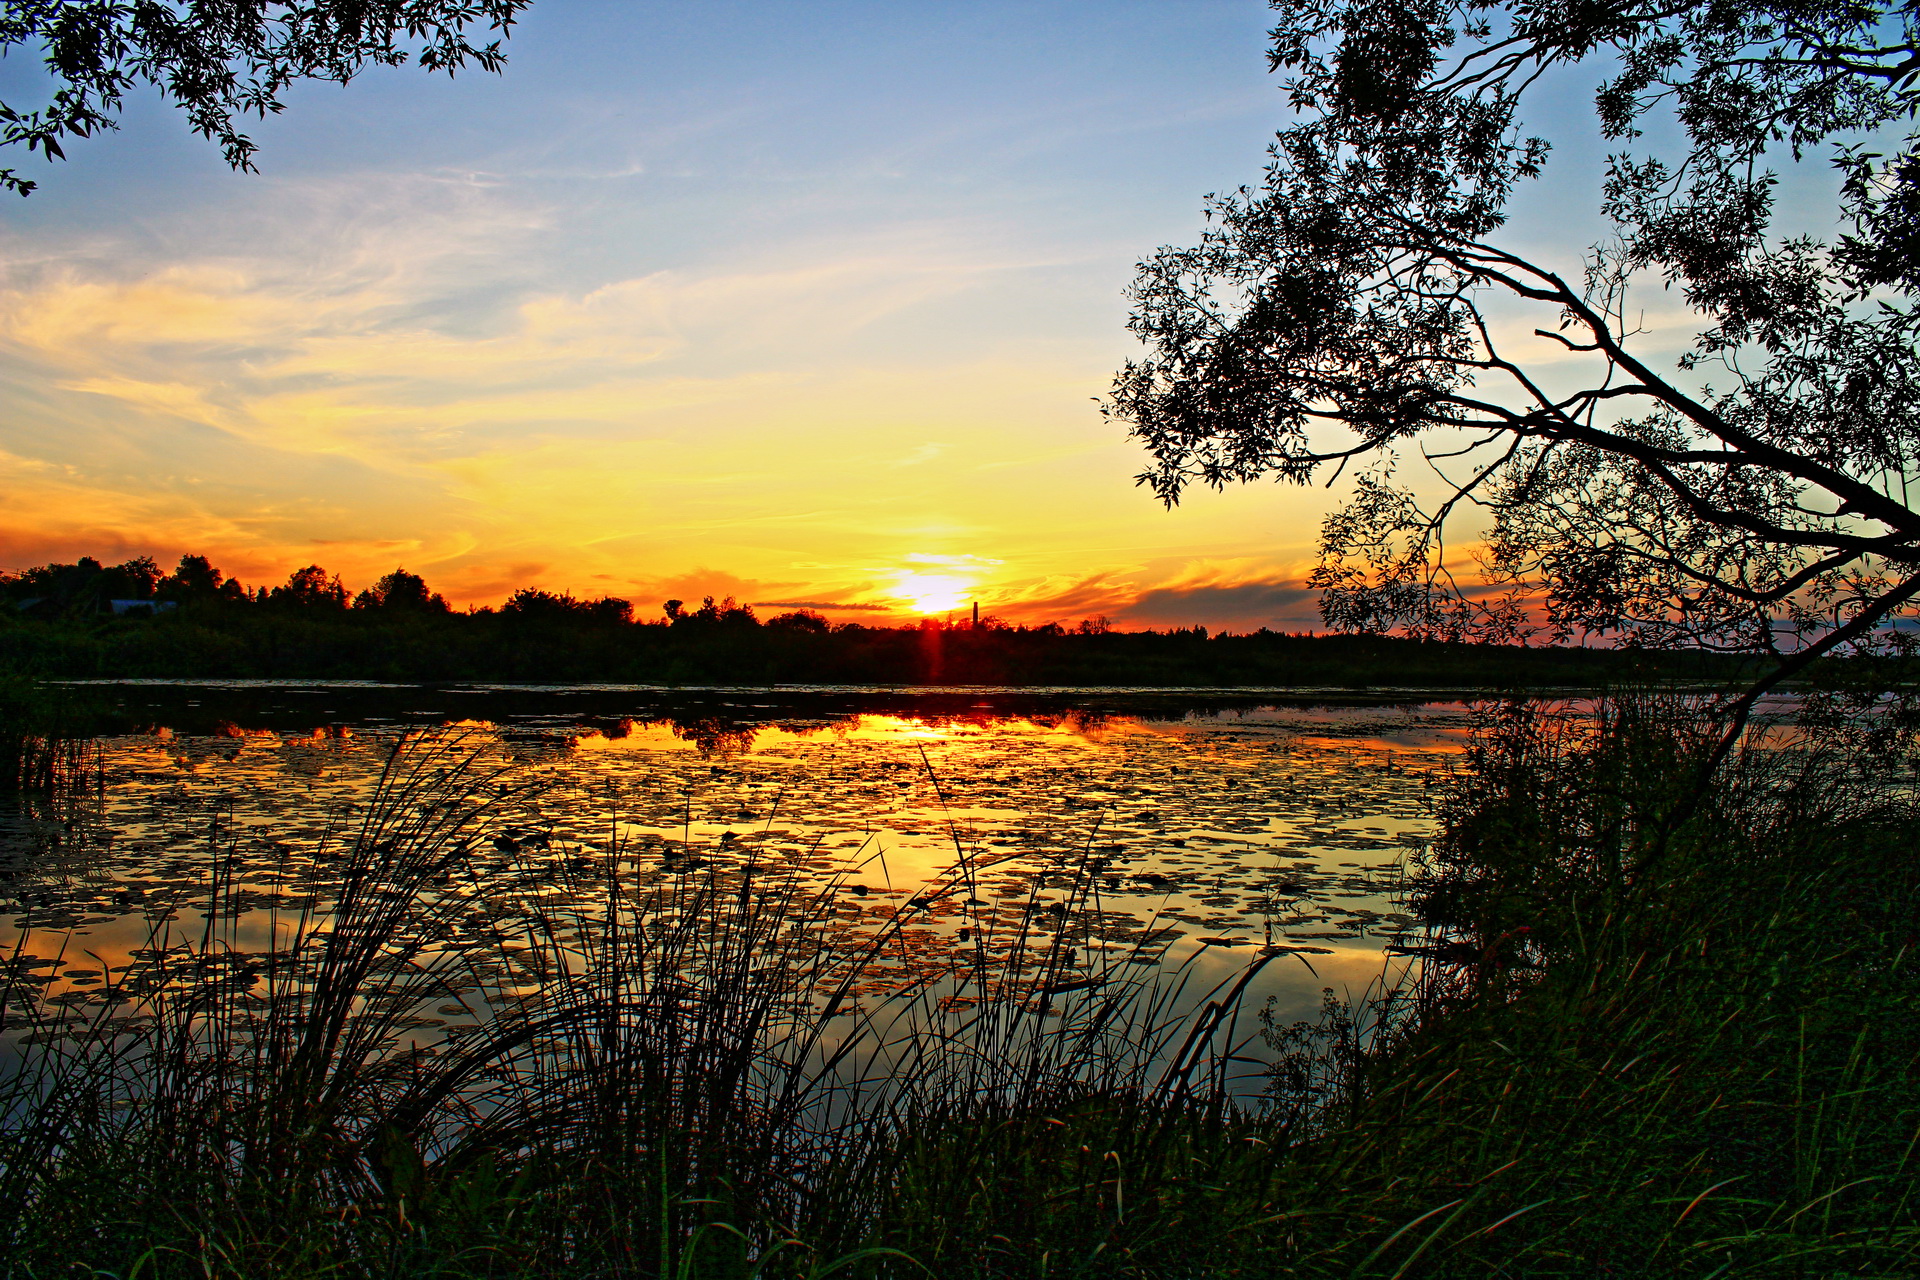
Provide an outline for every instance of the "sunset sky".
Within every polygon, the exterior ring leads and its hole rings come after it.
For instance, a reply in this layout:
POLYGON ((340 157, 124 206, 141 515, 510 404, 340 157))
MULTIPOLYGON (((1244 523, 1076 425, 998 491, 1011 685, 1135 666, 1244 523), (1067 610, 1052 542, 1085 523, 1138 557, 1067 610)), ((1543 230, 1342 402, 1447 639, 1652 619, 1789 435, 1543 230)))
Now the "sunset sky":
MULTIPOLYGON (((516 585, 631 598, 645 617, 669 596, 866 606, 833 617, 907 620, 980 601, 983 611, 1022 621, 1109 614, 1120 625, 1307 628, 1318 619, 1303 579, 1328 493, 1269 485, 1195 495, 1169 513, 1131 484, 1144 459, 1094 403, 1135 346, 1124 327, 1132 263, 1158 245, 1195 237, 1202 194, 1255 180, 1282 103, 1263 58, 1270 13, 1258 0, 1102 0, 955 5, 749 2, 666 5, 543 0, 512 37, 504 76, 386 71, 292 93, 286 114, 249 130, 262 145, 258 175, 235 174, 157 98, 134 103, 119 134, 74 144, 64 165, 20 157, 42 190, 0 207, 0 566, 199 551, 254 586, 316 561, 355 587, 403 565, 459 603, 494 604, 516 585)), ((36 65, 21 55, 0 66, 6 97, 30 97, 36 65)))

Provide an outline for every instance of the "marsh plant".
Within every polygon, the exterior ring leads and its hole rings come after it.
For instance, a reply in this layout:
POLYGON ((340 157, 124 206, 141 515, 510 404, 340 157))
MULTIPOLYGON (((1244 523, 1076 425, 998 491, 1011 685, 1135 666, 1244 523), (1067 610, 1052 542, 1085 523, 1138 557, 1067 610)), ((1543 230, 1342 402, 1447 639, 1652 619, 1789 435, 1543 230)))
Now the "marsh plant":
POLYGON ((1713 704, 1646 696, 1578 707, 1491 707, 1436 806, 1437 834, 1409 877, 1428 932, 1403 944, 1414 979, 1293 1025, 1242 1008, 1262 957, 1211 989, 1135 938, 1098 937, 1095 881, 1070 859, 1014 912, 972 911, 990 865, 956 836, 952 871, 905 902, 864 901, 860 863, 743 840, 631 846, 610 814, 605 839, 565 843, 503 821, 521 784, 489 739, 447 734, 405 743, 351 826, 286 860, 266 937, 233 910, 241 895, 216 828, 207 908, 197 932, 156 918, 155 935, 85 1001, 16 982, 0 1144, 0 1265, 11 1275, 217 1276, 1060 1277, 1901 1276, 1920 1268, 1913 1160, 1920 1123, 1920 1008, 1913 968, 1920 904, 1911 761, 1866 703, 1745 730, 1732 753, 1713 704))
POLYGON ((0 796, 29 795, 44 798, 71 791, 97 778, 97 752, 91 748, 83 709, 73 694, 56 692, 19 677, 0 677, 0 796))
POLYGON ((1896 1276, 1920 1267, 1920 1220, 1913 1194, 1920 1101, 1915 940, 1920 937, 1920 873, 1911 736, 1889 731, 1901 709, 1883 699, 1817 699, 1808 714, 1747 727, 1727 753, 1725 703, 1668 696, 1624 696, 1593 705, 1506 704, 1486 707, 1466 757, 1437 803, 1438 833, 1410 870, 1410 900, 1429 925, 1422 979, 1405 994, 1409 1014, 1372 1050, 1343 1031, 1355 1013, 1337 1008, 1316 1032, 1328 1049, 1318 1134, 1288 1154, 1270 1206, 1289 1238, 1279 1252, 1291 1274, 1394 1276, 1896 1276))
POLYGON ((1138 948, 1101 949, 1073 925, 1094 889, 1081 875, 1052 903, 1033 895, 1010 926, 983 912, 956 935, 927 927, 931 904, 973 897, 985 865, 957 838, 954 868, 905 905, 872 909, 849 890, 855 861, 822 872, 817 850, 776 858, 760 846, 634 850, 611 821, 606 842, 568 846, 496 816, 522 789, 491 736, 453 732, 403 742, 357 817, 314 849, 289 853, 271 898, 242 931, 231 833, 214 824, 201 926, 157 917, 150 938, 83 1004, 21 981, 31 939, 18 946, 4 1016, 11 1040, 0 1151, 0 1247, 19 1274, 65 1259, 117 1274, 299 1275, 329 1270, 673 1275, 915 1270, 879 1227, 901 1196, 903 1150, 935 1216, 960 1221, 1009 1125, 1055 1127, 1052 1113, 1154 1117, 1140 1131, 1212 1131, 1241 1122, 1231 1077, 1248 1033, 1235 1014, 1258 961, 1217 990, 1188 990, 1186 969, 1165 976, 1138 948))

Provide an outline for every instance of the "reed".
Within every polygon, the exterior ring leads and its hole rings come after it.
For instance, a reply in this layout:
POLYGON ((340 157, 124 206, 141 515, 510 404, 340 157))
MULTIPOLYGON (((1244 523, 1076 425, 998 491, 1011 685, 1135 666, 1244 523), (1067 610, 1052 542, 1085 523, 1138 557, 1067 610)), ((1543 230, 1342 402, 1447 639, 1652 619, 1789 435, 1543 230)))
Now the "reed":
POLYGON ((92 779, 97 772, 83 713, 72 696, 53 693, 23 678, 0 676, 0 795, 25 793, 46 796, 69 790, 92 779))
MULTIPOLYGON (((286 865, 284 899, 268 914, 272 945, 243 947, 230 905, 232 849, 216 834, 204 928, 185 938, 162 925, 81 1025, 66 1006, 30 998, 0 1011, 31 1050, 7 1077, 0 1169, 0 1250, 21 1270, 61 1259, 124 1275, 486 1274, 812 1275, 836 1268, 918 1273, 875 1222, 898 1207, 903 1158, 926 1180, 930 1150, 1059 1108, 1118 1108, 1188 1129, 1230 1122, 1229 1058, 1244 1038, 1231 1015, 1250 975, 1189 1001, 1182 974, 1157 983, 1058 924, 1084 905, 1093 877, 1077 877, 1063 916, 1030 899, 1010 925, 979 914, 964 945, 941 949, 920 926, 930 905, 907 906, 881 922, 859 915, 839 875, 810 874, 804 860, 707 848, 659 860, 618 840, 574 848, 507 833, 494 816, 514 783, 488 756, 488 740, 456 732, 397 749, 356 829, 286 865)), ((957 840, 954 871, 919 897, 921 905, 970 891, 986 867, 957 840)))
POLYGON ((517 784, 480 738, 446 735, 399 750, 356 827, 288 862, 274 946, 248 945, 222 907, 233 861, 215 841, 206 926, 189 938, 159 929, 89 1021, 33 998, 3 1010, 27 1043, 0 1095, 0 1267, 7 1275, 220 1276, 1044 1277, 1898 1276, 1920 1269, 1912 1160, 1920 1127, 1920 997, 1912 966, 1920 915, 1912 773, 1897 751, 1862 754, 1847 725, 1749 741, 1701 793, 1690 789, 1717 730, 1708 706, 1641 698, 1570 716, 1508 709, 1489 717, 1437 807, 1441 833, 1412 869, 1412 896, 1433 922, 1417 982, 1288 1027, 1245 1007, 1252 971, 1203 991, 1189 969, 1136 966, 1084 929, 1099 883, 1064 858, 1065 902, 969 916, 965 940, 923 928, 935 903, 968 903, 992 868, 957 836, 951 876, 884 918, 846 891, 858 863, 822 875, 815 851, 631 846, 616 835, 564 848, 496 817, 517 784))
MULTIPOLYGON (((1920 1268, 1913 1157, 1920 1128, 1920 996, 1913 945, 1920 934, 1920 868, 1911 758, 1873 748, 1875 722, 1756 730, 1701 794, 1695 791, 1722 728, 1709 706, 1668 698, 1628 698, 1576 716, 1513 705, 1490 717, 1440 809, 1441 833, 1415 869, 1413 898, 1445 940, 1467 944, 1454 963, 1429 964, 1411 1013, 1377 1053, 1350 1054, 1322 1134, 1288 1153, 1274 1213, 1289 1274, 1373 1276, 1899 1276, 1920 1268)), ((1322 1030, 1339 1041, 1340 1010, 1322 1030)))

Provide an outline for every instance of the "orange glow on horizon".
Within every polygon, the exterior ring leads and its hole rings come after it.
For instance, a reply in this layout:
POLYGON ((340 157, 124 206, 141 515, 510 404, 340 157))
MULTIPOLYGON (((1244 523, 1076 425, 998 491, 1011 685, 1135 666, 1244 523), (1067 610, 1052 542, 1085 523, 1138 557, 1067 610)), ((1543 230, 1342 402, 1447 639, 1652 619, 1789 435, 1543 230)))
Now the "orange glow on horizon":
POLYGON ((972 598, 974 584, 955 576, 944 574, 929 574, 912 571, 900 575, 896 589, 920 614, 937 615, 952 612, 972 598))

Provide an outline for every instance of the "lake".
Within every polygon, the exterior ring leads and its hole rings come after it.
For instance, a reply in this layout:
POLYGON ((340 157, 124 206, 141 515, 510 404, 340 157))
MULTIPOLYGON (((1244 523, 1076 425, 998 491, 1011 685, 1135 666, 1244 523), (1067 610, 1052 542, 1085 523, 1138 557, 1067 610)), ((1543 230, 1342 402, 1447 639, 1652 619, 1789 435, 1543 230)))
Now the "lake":
MULTIPOLYGON (((630 890, 714 866, 748 879, 777 872, 831 900, 836 930, 895 929, 902 972, 925 970, 1013 930, 1072 937, 1071 964, 1182 968, 1206 986, 1266 960, 1251 994, 1275 998, 1279 1017, 1308 1016, 1325 988, 1354 997, 1407 963, 1384 950, 1414 928, 1394 894, 1405 852, 1428 832, 1430 788, 1466 746, 1468 703, 1250 691, 565 688, 232 682, 134 682, 87 688, 112 708, 87 797, 71 807, 15 810, 0 825, 0 929, 22 954, 14 973, 76 1024, 132 1006, 126 983, 174 942, 200 937, 239 957, 265 955, 294 913, 326 898, 326 850, 350 841, 397 743, 422 734, 490 776, 485 831, 447 895, 483 905, 486 928, 440 945, 483 949, 505 921, 560 903, 588 912, 603 889, 590 864, 630 890)), ((467 1020, 458 1001, 413 1022, 425 1036, 467 1020)))

